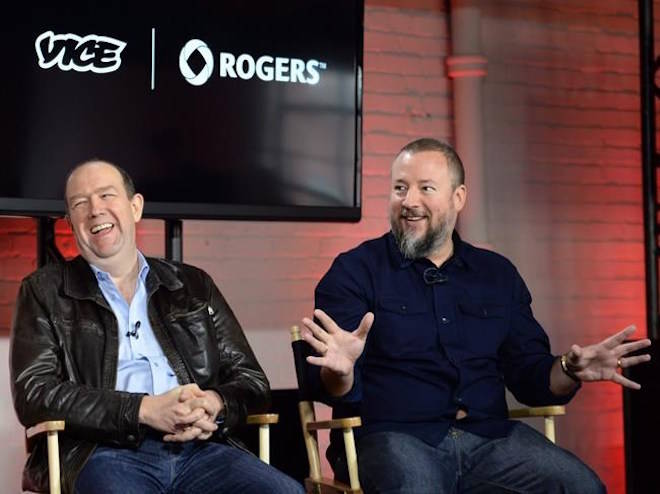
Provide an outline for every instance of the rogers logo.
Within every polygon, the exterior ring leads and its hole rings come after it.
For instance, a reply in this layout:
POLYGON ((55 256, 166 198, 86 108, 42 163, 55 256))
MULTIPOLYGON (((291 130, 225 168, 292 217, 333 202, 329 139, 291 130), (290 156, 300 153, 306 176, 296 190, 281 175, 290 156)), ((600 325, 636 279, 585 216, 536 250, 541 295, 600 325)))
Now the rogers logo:
POLYGON ((179 60, 179 68, 186 81, 195 86, 199 86, 205 83, 210 77, 213 72, 214 62, 212 52, 203 41, 196 39, 192 39, 186 43, 180 53, 179 60), (189 58, 197 51, 204 59, 205 65, 196 75, 188 64, 189 58))
MULTIPOLYGON (((248 54, 235 55, 227 52, 219 52, 219 77, 240 78, 244 80, 249 80, 255 77, 266 82, 274 81, 281 82, 300 83, 314 85, 320 82, 320 71, 326 69, 326 63, 313 59, 305 61, 297 58, 275 57, 268 55, 263 55, 256 59, 248 54)), ((187 42, 180 52, 179 61, 180 70, 185 79, 191 84, 197 86, 204 84, 211 76, 214 65, 213 54, 206 44, 202 40, 194 39, 187 42), (188 60, 197 51, 204 59, 205 65, 196 75, 188 64, 188 60)))
POLYGON ((35 46, 39 66, 44 69, 48 69, 57 65, 60 69, 65 71, 74 70, 80 72, 108 73, 117 70, 121 63, 120 55, 127 43, 110 37, 92 34, 82 37, 71 33, 57 35, 50 31, 46 31, 38 36, 35 41, 35 46))

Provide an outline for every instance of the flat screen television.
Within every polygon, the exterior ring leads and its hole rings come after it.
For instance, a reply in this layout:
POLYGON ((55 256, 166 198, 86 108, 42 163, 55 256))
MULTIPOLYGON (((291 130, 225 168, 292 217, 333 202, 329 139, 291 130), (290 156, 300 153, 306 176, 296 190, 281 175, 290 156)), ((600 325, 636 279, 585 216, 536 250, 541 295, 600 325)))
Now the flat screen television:
POLYGON ((145 216, 155 218, 323 220, 357 221, 360 217, 362 37, 364 0, 251 0, 127 1, 91 2, 75 0, 67 2, 17 2, 0 29, 3 51, 3 66, 0 87, 4 108, 0 122, 0 143, 3 153, 0 187, 0 215, 63 215, 63 179, 75 164, 97 157, 125 167, 146 199, 145 216))

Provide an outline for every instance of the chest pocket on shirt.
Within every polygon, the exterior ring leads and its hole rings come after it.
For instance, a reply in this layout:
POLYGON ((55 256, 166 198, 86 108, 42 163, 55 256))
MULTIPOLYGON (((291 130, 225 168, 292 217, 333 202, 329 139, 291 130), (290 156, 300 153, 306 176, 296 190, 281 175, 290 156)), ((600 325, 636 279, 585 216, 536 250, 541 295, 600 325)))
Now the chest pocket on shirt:
POLYGON ((405 299, 397 297, 384 297, 378 302, 374 325, 370 335, 373 339, 374 349, 380 353, 394 357, 422 351, 429 351, 437 346, 436 341, 435 327, 431 318, 431 314, 424 300, 410 299, 405 299))
POLYGON ((461 322, 460 330, 468 350, 478 355, 495 355, 506 336, 508 320, 506 305, 464 300, 459 302, 458 306, 461 322))

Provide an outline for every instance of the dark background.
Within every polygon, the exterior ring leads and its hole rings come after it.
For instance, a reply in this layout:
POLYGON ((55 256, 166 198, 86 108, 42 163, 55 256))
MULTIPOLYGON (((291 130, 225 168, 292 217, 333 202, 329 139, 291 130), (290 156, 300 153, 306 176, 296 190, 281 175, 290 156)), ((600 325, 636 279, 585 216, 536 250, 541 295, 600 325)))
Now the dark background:
MULTIPOLYGON (((311 0, 262 1, 114 2, 104 5, 79 0, 65 3, 18 4, 3 24, 0 40, 5 48, 0 90, 4 98, 4 117, 0 122, 0 143, 4 151, 0 189, 0 212, 61 213, 62 181, 70 167, 87 159, 102 158, 126 168, 147 200, 147 216, 275 219, 309 215, 305 207, 326 218, 359 219, 359 147, 360 129, 358 73, 362 55, 362 2, 352 1, 311 0), (105 35, 126 42, 119 70, 104 74, 39 68, 34 45, 35 37, 49 29, 56 34, 105 35), (219 77, 219 53, 250 54, 255 60, 262 55, 318 60, 328 63, 317 85, 223 78, 219 77), (179 51, 193 37, 204 41, 214 54, 214 73, 204 85, 196 87, 185 81, 179 70, 179 51), (155 90, 151 90, 151 28, 156 28, 156 52, 155 90), (42 203, 20 199, 47 200, 42 203)), ((201 67, 192 56, 189 64, 195 69, 201 67)))

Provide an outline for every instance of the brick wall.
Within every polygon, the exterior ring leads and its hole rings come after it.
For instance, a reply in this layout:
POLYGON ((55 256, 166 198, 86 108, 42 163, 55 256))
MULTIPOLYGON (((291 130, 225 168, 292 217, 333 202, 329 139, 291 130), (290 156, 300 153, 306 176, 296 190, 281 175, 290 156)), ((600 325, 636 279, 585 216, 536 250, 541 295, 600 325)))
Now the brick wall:
MULTIPOLYGON (((639 141, 636 2, 595 0, 483 0, 481 5, 484 54, 489 62, 484 94, 488 221, 490 244, 516 263, 534 295, 534 311, 547 330, 557 353, 574 343, 588 343, 632 322, 645 332, 639 141)), ((385 231, 389 164, 393 154, 408 140, 424 134, 452 140, 451 85, 446 76, 444 60, 450 49, 445 2, 426 0, 409 1, 368 1, 365 16, 363 176, 363 220, 356 224, 267 223, 185 221, 184 226, 184 254, 187 261, 201 266, 214 277, 237 314, 276 388, 293 384, 286 329, 312 310, 312 289, 336 254, 385 231)), ((599 384, 583 388, 559 426, 559 442, 593 465, 613 493, 624 491, 622 418, 620 392, 615 385, 599 384)), ((0 330, 5 330, 4 343, 19 279, 34 268, 34 227, 29 219, 0 219, 0 330)), ((142 223, 138 238, 145 253, 163 255, 162 225, 157 220, 142 223)), ((62 223, 58 243, 70 252, 72 241, 62 223)), ((21 434, 18 426, 0 435, 21 434)))
MULTIPOLYGON (((557 352, 565 351, 573 343, 584 344, 599 340, 631 323, 637 324, 639 335, 645 335, 644 270, 640 152, 638 53, 636 2, 606 1, 503 1, 483 2, 483 47, 490 64, 485 86, 485 122, 487 147, 489 234, 493 245, 514 260, 533 292, 536 317, 543 323, 557 352)), ((586 385, 569 407, 569 416, 560 421, 559 442, 593 466, 612 492, 625 492, 621 389, 611 384, 586 385)))

